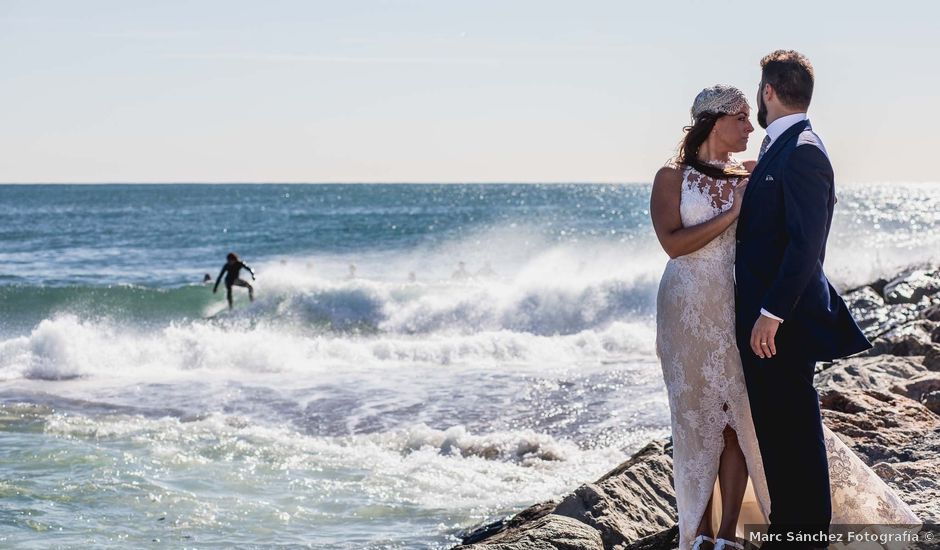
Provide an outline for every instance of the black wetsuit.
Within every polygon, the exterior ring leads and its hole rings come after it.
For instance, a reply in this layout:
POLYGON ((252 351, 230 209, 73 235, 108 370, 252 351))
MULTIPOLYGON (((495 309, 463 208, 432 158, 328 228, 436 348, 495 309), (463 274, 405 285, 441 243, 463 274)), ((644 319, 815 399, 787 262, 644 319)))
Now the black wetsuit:
POLYGON ((238 261, 233 264, 227 262, 223 267, 215 283, 213 291, 215 293, 222 278, 225 274, 225 283, 227 291, 227 299, 231 308, 232 302, 232 286, 240 286, 249 288, 249 297, 253 300, 253 289, 249 283, 239 277, 240 271, 244 268, 251 273, 253 280, 255 276, 253 270, 246 264, 240 261, 238 261))
POLYGON ((217 287, 224 274, 225 276, 225 283, 228 288, 237 282, 239 279, 240 270, 244 268, 254 277, 254 272, 248 265, 240 261, 234 263, 234 265, 227 263, 224 265, 216 281, 215 286, 217 287))

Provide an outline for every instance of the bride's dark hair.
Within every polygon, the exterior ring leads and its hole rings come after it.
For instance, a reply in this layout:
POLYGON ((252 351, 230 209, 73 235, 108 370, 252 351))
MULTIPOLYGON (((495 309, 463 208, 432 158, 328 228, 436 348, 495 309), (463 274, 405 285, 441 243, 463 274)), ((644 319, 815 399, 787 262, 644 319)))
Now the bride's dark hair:
POLYGON ((695 118, 692 125, 684 127, 686 134, 680 143, 675 162, 680 165, 691 167, 709 177, 716 179, 726 179, 740 176, 740 174, 704 162, 697 156, 702 145, 708 138, 718 119, 725 115, 721 113, 704 112, 695 118))

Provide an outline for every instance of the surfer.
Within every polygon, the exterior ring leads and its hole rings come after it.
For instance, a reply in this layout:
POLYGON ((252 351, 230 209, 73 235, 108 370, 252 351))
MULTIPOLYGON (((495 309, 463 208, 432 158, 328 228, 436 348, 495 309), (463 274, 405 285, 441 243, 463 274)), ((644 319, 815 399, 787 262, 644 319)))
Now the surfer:
POLYGON ((232 286, 237 286, 246 287, 249 292, 249 299, 253 301, 253 286, 239 277, 240 270, 244 268, 251 274, 253 280, 255 280, 255 274, 249 266, 241 261, 235 253, 229 253, 227 256, 227 261, 216 280, 213 290, 213 294, 217 292, 219 284, 224 274, 229 310, 233 308, 232 286))

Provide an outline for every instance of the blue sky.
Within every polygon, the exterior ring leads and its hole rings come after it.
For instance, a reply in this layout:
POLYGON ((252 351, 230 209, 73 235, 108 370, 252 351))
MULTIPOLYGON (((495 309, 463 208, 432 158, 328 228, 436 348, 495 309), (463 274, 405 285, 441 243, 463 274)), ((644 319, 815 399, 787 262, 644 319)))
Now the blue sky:
MULTIPOLYGON (((811 58, 818 74, 811 116, 832 155, 839 181, 937 181, 931 165, 940 126, 940 39, 936 30, 940 9, 936 2, 712 2, 359 0, 333 1, 0 1, 0 182, 295 182, 646 181, 674 152, 693 97, 701 88, 719 82, 737 85, 754 97, 761 55, 780 47, 799 49, 811 58)), ((756 131, 745 159, 754 157, 763 133, 756 131)))

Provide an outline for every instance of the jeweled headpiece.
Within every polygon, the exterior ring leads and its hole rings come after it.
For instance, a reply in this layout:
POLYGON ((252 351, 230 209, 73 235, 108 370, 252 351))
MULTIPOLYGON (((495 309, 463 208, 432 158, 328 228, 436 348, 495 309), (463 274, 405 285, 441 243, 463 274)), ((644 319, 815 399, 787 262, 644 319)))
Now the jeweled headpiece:
POLYGON ((736 87, 718 84, 712 87, 703 89, 695 98, 691 111, 692 118, 695 119, 704 113, 717 113, 727 115, 736 114, 749 105, 743 92, 736 87))

